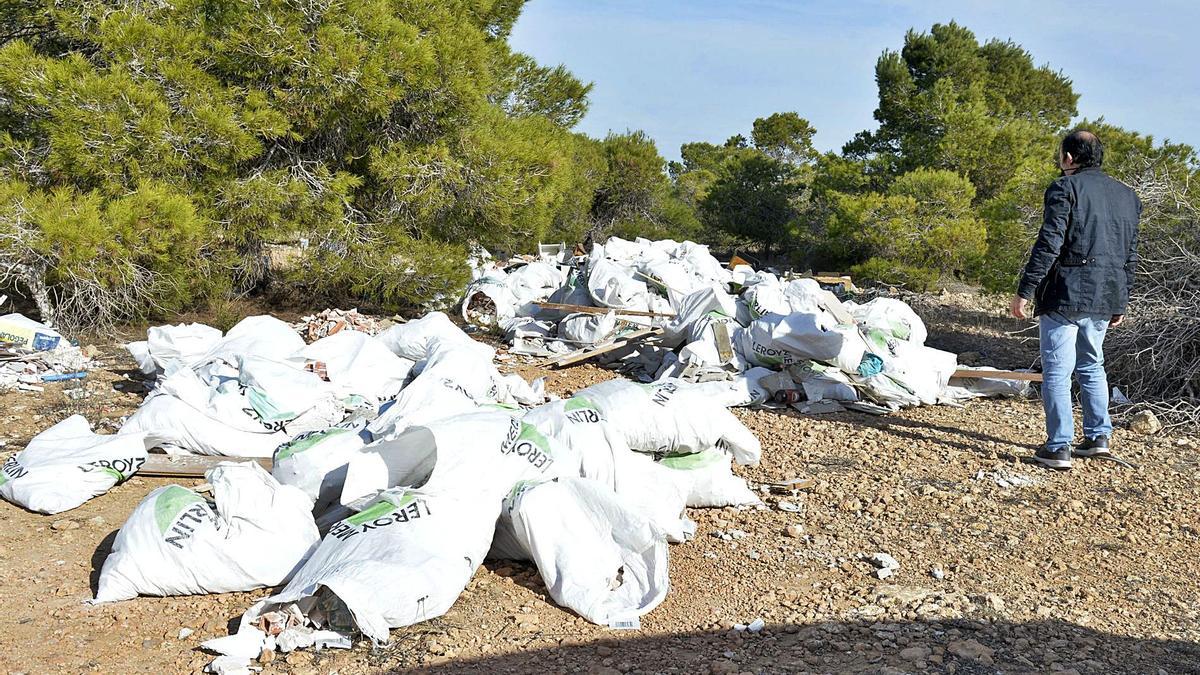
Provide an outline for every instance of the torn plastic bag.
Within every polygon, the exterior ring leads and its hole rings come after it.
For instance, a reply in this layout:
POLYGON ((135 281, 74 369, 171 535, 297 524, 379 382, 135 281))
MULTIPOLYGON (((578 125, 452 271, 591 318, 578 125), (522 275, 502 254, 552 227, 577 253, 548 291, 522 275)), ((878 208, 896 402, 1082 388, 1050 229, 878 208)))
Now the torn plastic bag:
POLYGON ((394 437, 374 443, 348 464, 341 502, 347 504, 379 490, 397 486, 415 486, 429 492, 465 493, 489 503, 494 501, 497 505, 518 481, 573 474, 579 458, 568 456, 568 450, 556 441, 546 437, 533 426, 506 412, 493 410, 469 413, 410 428, 394 437))
POLYGON ((397 487, 367 499, 359 512, 335 524, 306 563, 282 591, 255 604, 243 615, 238 635, 209 641, 202 646, 218 652, 246 648, 236 643, 246 633, 264 645, 267 636, 254 626, 262 615, 294 606, 314 625, 348 635, 357 630, 377 644, 388 642, 388 630, 434 619, 449 610, 486 556, 502 500, 477 499, 463 490, 453 496, 397 487))
POLYGON ((256 462, 223 462, 205 475, 212 486, 215 506, 193 491, 176 484, 156 489, 142 501, 119 531, 100 574, 95 602, 125 600, 141 595, 165 596, 242 591, 278 585, 288 580, 310 554, 320 537, 311 513, 312 501, 298 488, 281 485, 256 462))
POLYGON ((657 454, 684 454, 716 447, 728 448, 741 464, 756 464, 761 454, 761 445, 756 437, 727 409, 688 383, 677 379, 667 379, 648 384, 639 384, 623 380, 612 380, 594 385, 576 393, 576 397, 585 399, 604 414, 624 436, 629 447, 635 450, 657 454))
POLYGON ((300 488, 314 503, 314 513, 320 513, 338 503, 344 482, 347 465, 352 458, 361 452, 366 443, 361 433, 365 424, 358 422, 310 432, 302 434, 279 446, 273 456, 272 474, 280 483, 300 488))
POLYGON ((697 453, 669 456, 660 460, 660 464, 672 470, 676 481, 687 492, 687 507, 719 507, 757 504, 762 501, 748 488, 745 480, 733 474, 729 456, 717 448, 697 453))
POLYGON ((399 357, 415 362, 420 362, 428 358, 434 344, 441 342, 472 344, 478 344, 452 322, 444 312, 433 311, 420 318, 392 326, 375 338, 399 357))
POLYGON ((594 345, 610 338, 616 331, 616 314, 611 311, 605 314, 576 313, 569 315, 560 321, 558 328, 558 336, 569 341, 575 345, 594 345))
POLYGON ((23 450, 7 458, 0 469, 0 497, 32 511, 52 514, 76 508, 92 498, 103 494, 118 483, 128 479, 144 464, 147 456, 145 434, 103 435, 94 434, 84 416, 73 415, 35 436, 23 450))
POLYGON ((581 478, 563 478, 546 482, 519 485, 504 502, 504 518, 510 521, 515 537, 535 564, 550 595, 558 604, 570 608, 589 621, 600 625, 645 614, 661 603, 669 589, 667 544, 663 533, 647 518, 621 500, 613 491, 599 482, 581 478))
POLYGON ((461 303, 461 315, 467 323, 485 328, 496 326, 501 322, 515 316, 520 303, 503 278, 485 276, 470 283, 461 303))

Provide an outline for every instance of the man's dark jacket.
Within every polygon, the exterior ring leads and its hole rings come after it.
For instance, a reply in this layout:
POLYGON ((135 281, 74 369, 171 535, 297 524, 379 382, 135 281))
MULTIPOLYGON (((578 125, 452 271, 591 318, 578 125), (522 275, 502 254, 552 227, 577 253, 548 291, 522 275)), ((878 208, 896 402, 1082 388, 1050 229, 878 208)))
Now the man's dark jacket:
POLYGON ((1035 300, 1037 315, 1054 311, 1081 312, 1108 315, 1125 314, 1137 259, 1137 232, 1142 206, 1132 189, 1102 172, 1098 167, 1088 167, 1055 180, 1044 194, 1044 222, 1023 273, 1018 290, 1019 297, 1035 300))

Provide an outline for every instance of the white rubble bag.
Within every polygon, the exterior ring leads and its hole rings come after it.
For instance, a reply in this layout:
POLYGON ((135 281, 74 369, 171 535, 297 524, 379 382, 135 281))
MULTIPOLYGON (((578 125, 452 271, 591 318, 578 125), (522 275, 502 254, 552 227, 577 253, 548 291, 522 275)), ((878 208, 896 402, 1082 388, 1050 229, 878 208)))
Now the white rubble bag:
POLYGON ((575 345, 593 345, 611 337, 616 332, 616 314, 611 311, 604 314, 582 313, 571 313, 560 321, 558 327, 558 337, 562 338, 571 342, 575 345))
POLYGON ((187 365, 197 368, 217 360, 235 367, 240 356, 258 356, 269 358, 280 359, 291 355, 305 346, 304 340, 286 323, 272 316, 266 315, 246 317, 232 328, 204 354, 187 365))
POLYGON ((811 361, 805 361, 787 368, 787 373, 799 382, 807 401, 831 400, 840 401, 858 401, 859 397, 849 376, 835 367, 811 361))
POLYGON ((227 379, 216 387, 207 386, 191 368, 178 369, 162 380, 158 387, 126 421, 118 435, 144 432, 149 447, 159 446, 173 453, 217 455, 236 457, 270 457, 278 446, 289 438, 282 422, 265 422, 254 416, 253 408, 235 379, 227 379))
POLYGON ((389 630, 433 619, 448 611, 485 558, 502 501, 479 499, 465 491, 453 495, 399 488, 386 490, 367 500, 360 511, 334 525, 313 554, 282 591, 255 604, 243 615, 238 634, 205 642, 203 648, 240 657, 270 645, 267 634, 255 626, 263 616, 274 612, 293 613, 292 606, 313 625, 346 634, 357 630, 377 644, 387 643, 389 630))
POLYGON ((483 327, 491 327, 515 316, 520 303, 507 284, 503 276, 486 275, 470 283, 461 302, 461 314, 464 321, 472 325, 483 327))
POLYGON ((632 270, 619 264, 600 257, 589 264, 589 274, 587 286, 593 302, 598 307, 644 311, 649 308, 648 291, 645 283, 635 278, 632 270))
POLYGON ((674 480, 687 492, 687 507, 719 507, 757 504, 761 501, 748 487, 745 480, 733 474, 729 456, 717 449, 710 449, 697 453, 669 456, 659 460, 660 464, 672 470, 674 480))
POLYGON ((555 265, 542 261, 534 261, 510 272, 505 280, 516 301, 516 307, 523 314, 531 313, 530 303, 544 301, 560 287, 566 280, 566 276, 555 265))
MULTIPOLYGON (((244 388, 246 396, 260 420, 271 422, 293 420, 316 406, 324 399, 334 398, 333 387, 313 372, 296 367, 295 363, 285 363, 257 356, 241 356, 238 363, 239 381, 244 388)), ((329 423, 336 423, 340 418, 329 423)))
POLYGON ((82 415, 73 415, 35 436, 23 450, 7 458, 0 470, 0 497, 32 511, 53 514, 76 508, 92 498, 103 494, 118 483, 128 479, 145 463, 147 456, 145 434, 103 435, 92 433, 90 425, 82 415))
POLYGON ((379 416, 369 424, 368 429, 375 439, 396 435, 410 427, 472 411, 480 405, 497 401, 500 394, 501 376, 492 362, 494 351, 481 343, 467 344, 455 341, 436 341, 431 347, 422 368, 391 405, 381 410, 379 416))
POLYGON ((591 386, 576 393, 576 397, 587 400, 610 420, 624 436, 629 447, 638 451, 659 454, 686 454, 718 447, 728 449, 740 464, 756 464, 761 456, 761 443, 727 408, 705 396, 705 392, 682 380, 666 379, 647 384, 638 384, 625 380, 615 379, 591 386))
POLYGON ((418 487, 427 492, 464 493, 497 506, 516 482, 572 474, 579 463, 562 445, 506 411, 490 410, 469 413, 410 428, 394 437, 375 443, 349 462, 341 502, 343 506, 381 490, 398 486, 418 487))
POLYGON ((126 348, 137 360, 143 373, 170 372, 175 368, 188 366, 207 353, 220 341, 223 335, 220 330, 203 324, 193 323, 152 327, 147 329, 147 340, 127 344, 126 348))
POLYGON ((361 433, 365 424, 358 422, 328 428, 299 435, 278 447, 273 456, 272 474, 281 484, 294 486, 302 490, 314 503, 313 511, 319 513, 338 503, 345 477, 346 467, 351 459, 361 452, 366 443, 361 433))
POLYGON ((657 464, 649 456, 631 451, 618 429, 586 398, 573 397, 539 406, 528 411, 522 421, 536 427, 538 431, 562 445, 567 451, 567 456, 578 460, 578 467, 566 467, 564 461, 559 473, 565 476, 577 476, 594 480, 608 487, 626 504, 649 517, 656 527, 665 533, 671 542, 683 542, 695 532, 695 524, 685 516, 687 489, 677 485, 671 471, 657 464))
POLYGON ((375 337, 397 356, 418 363, 428 358, 434 344, 441 342, 457 342, 467 344, 480 344, 473 340, 457 326, 443 312, 433 311, 420 318, 392 326, 375 337))
POLYGON ((860 305, 850 302, 843 303, 856 321, 870 329, 878 330, 896 339, 905 341, 917 346, 923 346, 928 335, 925 324, 909 305, 897 299, 880 297, 860 305))
POLYGON ((321 339, 303 348, 297 356, 309 363, 323 363, 330 383, 336 387, 342 396, 358 394, 376 402, 393 399, 403 387, 414 364, 411 360, 397 356, 381 341, 365 333, 347 329, 321 339))
POLYGON ((696 290, 680 299, 674 306, 675 315, 665 326, 662 340, 665 345, 673 347, 685 342, 697 339, 693 330, 693 325, 715 312, 727 316, 734 316, 736 312, 736 301, 718 285, 709 285, 696 290))
POLYGON ((787 314, 769 313, 752 322, 747 328, 739 331, 736 341, 745 360, 753 365, 781 368, 806 360, 831 362, 837 359, 845 341, 844 332, 837 330, 836 322, 825 313, 791 313, 787 314))
POLYGON ((521 484, 505 501, 503 513, 520 545, 535 564, 550 595, 558 604, 569 608, 593 623, 604 625, 641 616, 661 603, 669 589, 667 544, 665 536, 650 519, 625 503, 610 489, 599 482, 583 478, 561 478, 535 484, 521 484))
POLYGON ((101 570, 95 603, 130 599, 140 595, 165 596, 243 591, 278 585, 288 580, 310 554, 320 538, 311 512, 312 502, 299 488, 281 485, 256 462, 223 462, 205 474, 212 487, 215 505, 209 503, 200 494, 176 484, 156 489, 142 501, 122 527, 101 570))

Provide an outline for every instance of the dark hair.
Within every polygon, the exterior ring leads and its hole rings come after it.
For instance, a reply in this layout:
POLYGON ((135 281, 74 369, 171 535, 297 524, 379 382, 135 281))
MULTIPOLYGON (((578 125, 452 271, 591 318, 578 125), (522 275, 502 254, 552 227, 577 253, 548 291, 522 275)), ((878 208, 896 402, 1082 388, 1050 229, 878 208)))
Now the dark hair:
POLYGON ((1102 167, 1104 153, 1103 146, 1100 140, 1093 132, 1083 129, 1076 129, 1068 134, 1061 143, 1061 149, 1062 153, 1071 155, 1075 163, 1081 167, 1102 167))

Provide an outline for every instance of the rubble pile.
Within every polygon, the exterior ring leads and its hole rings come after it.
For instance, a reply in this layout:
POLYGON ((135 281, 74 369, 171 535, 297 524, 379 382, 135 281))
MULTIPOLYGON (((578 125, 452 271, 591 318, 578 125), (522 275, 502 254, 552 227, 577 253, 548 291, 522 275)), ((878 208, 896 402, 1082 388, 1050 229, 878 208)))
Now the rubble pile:
POLYGON ((372 336, 378 334, 384 327, 379 320, 373 317, 361 314, 354 308, 347 310, 331 308, 316 314, 304 316, 297 322, 292 324, 292 328, 297 331, 306 342, 310 343, 322 338, 327 337, 347 328, 362 332, 372 336))
POLYGON ((841 300, 812 279, 784 279, 743 266, 725 270, 700 244, 612 240, 583 257, 555 249, 501 268, 480 255, 462 306, 463 319, 555 350, 602 343, 631 328, 655 328, 655 342, 636 344, 614 362, 639 381, 616 379, 578 390, 568 399, 547 396, 543 384, 497 370, 495 349, 472 338, 439 311, 386 328, 354 311, 328 310, 291 325, 270 316, 250 316, 225 332, 199 323, 154 327, 126 348, 154 386, 116 435, 95 435, 84 417, 74 416, 40 434, 0 468, 0 496, 31 510, 52 514, 78 506, 136 474, 156 447, 172 454, 229 457, 207 472, 208 492, 177 485, 156 489, 128 516, 99 575, 95 603, 147 595, 174 595, 282 588, 245 611, 237 633, 203 644, 220 656, 216 668, 237 670, 265 653, 347 645, 358 635, 386 643, 390 629, 436 618, 450 609, 486 557, 532 561, 554 601, 596 624, 627 628, 662 602, 668 591, 669 544, 688 541, 697 530, 685 507, 761 507, 763 502, 731 466, 758 464, 762 445, 728 408, 776 400, 799 406, 857 406, 879 411, 1009 392, 988 379, 951 388, 956 355, 925 347, 925 326, 905 303, 880 297, 864 304, 841 300))
POLYGON ((31 391, 41 391, 45 382, 61 381, 84 378, 95 364, 80 348, 46 325, 19 314, 0 315, 0 391, 16 390, 31 391))
POLYGON ((206 643, 228 666, 271 652, 316 646, 348 646, 356 634, 384 643, 390 629, 432 619, 448 610, 486 557, 533 561, 556 602, 601 625, 629 625, 661 603, 668 590, 668 544, 690 540, 696 527, 686 514, 686 506, 759 507, 760 498, 732 470, 732 463, 757 464, 761 443, 725 406, 744 397, 727 382, 698 384, 668 377, 647 385, 619 379, 577 391, 568 399, 548 398, 541 383, 497 371, 494 348, 472 339, 443 313, 434 312, 372 336, 348 326, 308 344, 293 327, 271 316, 247 317, 226 333, 197 323, 154 327, 127 348, 154 386, 116 435, 98 435, 77 415, 41 433, 0 469, 0 497, 46 514, 74 508, 136 474, 155 447, 173 454, 272 459, 269 473, 255 462, 223 461, 207 472, 208 492, 173 484, 147 495, 122 528, 100 573, 95 603, 148 595, 218 593, 282 585, 281 591, 248 609, 236 634, 206 643))
POLYGON ((677 377, 694 382, 729 380, 754 393, 754 399, 739 404, 763 403, 768 397, 810 410, 835 411, 845 406, 878 413, 910 406, 955 402, 979 396, 1020 395, 1029 385, 986 379, 969 380, 952 387, 949 380, 958 366, 957 355, 925 346, 925 324, 906 303, 882 296, 862 304, 839 297, 812 278, 785 278, 741 264, 727 270, 701 245, 690 242, 611 239, 582 257, 559 252, 531 260, 510 261, 504 268, 482 257, 476 259, 475 276, 461 303, 465 321, 503 333, 518 354, 556 354, 612 341, 624 328, 661 328, 661 336, 615 353, 617 367, 644 383, 677 377))

